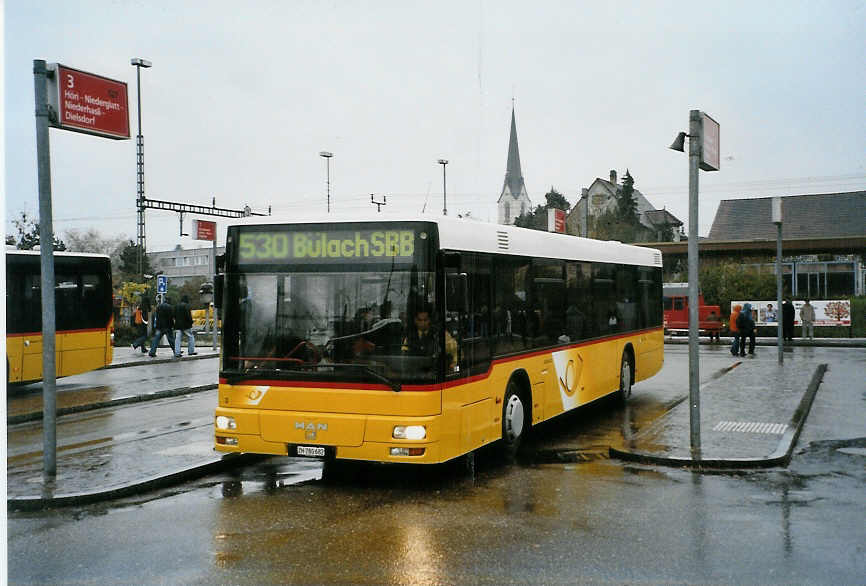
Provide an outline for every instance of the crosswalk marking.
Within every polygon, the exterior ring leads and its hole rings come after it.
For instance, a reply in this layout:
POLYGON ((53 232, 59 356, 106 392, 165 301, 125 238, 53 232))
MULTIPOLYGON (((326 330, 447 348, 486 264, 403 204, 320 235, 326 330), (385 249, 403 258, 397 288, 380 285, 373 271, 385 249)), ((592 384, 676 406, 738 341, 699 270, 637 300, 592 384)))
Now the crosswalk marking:
POLYGON ((713 429, 714 431, 731 432, 754 433, 770 434, 781 435, 788 429, 788 424, 761 422, 748 422, 726 421, 720 421, 713 429))

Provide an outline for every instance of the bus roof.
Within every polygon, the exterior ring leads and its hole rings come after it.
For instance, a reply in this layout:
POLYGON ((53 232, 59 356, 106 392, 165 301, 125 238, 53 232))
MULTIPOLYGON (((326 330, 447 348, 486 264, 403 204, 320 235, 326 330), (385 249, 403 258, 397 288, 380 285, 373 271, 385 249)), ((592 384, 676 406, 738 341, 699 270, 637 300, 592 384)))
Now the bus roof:
POLYGON ((438 224, 440 249, 537 257, 662 267, 662 257, 660 250, 624 244, 614 241, 602 241, 567 235, 551 233, 505 225, 431 214, 379 213, 367 213, 341 214, 336 213, 304 216, 257 216, 227 221, 229 226, 329 223, 427 222, 438 224))
MULTIPOLYGON (((109 255, 94 253, 60 251, 54 251, 52 255, 56 256, 70 258, 99 258, 110 259, 109 255)), ((6 255, 40 256, 41 252, 38 250, 30 250, 6 249, 6 255)))

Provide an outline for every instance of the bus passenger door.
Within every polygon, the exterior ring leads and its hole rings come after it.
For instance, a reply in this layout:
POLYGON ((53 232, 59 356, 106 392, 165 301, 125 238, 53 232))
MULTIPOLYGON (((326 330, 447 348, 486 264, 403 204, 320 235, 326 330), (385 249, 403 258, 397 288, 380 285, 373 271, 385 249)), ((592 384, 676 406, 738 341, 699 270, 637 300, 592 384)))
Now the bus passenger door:
POLYGON ((465 383, 447 390, 442 402, 460 411, 460 431, 459 448, 461 452, 469 451, 497 438, 494 427, 496 406, 490 394, 489 383, 483 375, 487 373, 490 365, 489 322, 489 313, 491 286, 489 257, 470 253, 456 254, 446 254, 445 271, 445 293, 444 306, 445 320, 446 382, 458 380, 465 383), (466 380, 481 374, 477 381, 466 380))

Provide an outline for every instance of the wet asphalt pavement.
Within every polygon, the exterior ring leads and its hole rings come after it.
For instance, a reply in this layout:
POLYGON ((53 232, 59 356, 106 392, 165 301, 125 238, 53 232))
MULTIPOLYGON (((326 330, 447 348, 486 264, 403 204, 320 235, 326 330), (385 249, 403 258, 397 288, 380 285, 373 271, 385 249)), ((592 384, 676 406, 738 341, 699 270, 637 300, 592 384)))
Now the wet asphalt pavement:
MULTIPOLYGON (((177 486, 101 504, 30 513, 12 513, 9 522, 10 579, 18 583, 73 582, 216 583, 573 583, 577 582, 796 583, 861 583, 866 571, 863 552, 864 417, 866 354, 863 350, 795 349, 792 360, 830 364, 787 468, 708 473, 608 459, 605 447, 648 429, 686 392, 687 348, 668 346, 666 368, 656 377, 638 385, 627 409, 607 400, 542 426, 516 462, 503 462, 487 451, 479 453, 475 478, 453 469, 339 465, 323 479, 317 462, 272 458, 177 486), (552 458, 553 453, 572 454, 563 462, 552 458)), ((731 357, 711 347, 702 349, 702 382, 709 390, 717 372, 731 365, 731 357)), ((179 421, 193 421, 201 408, 193 398, 187 407, 168 403, 163 410, 178 411, 179 421)), ((751 364, 764 372, 775 364, 775 349, 766 349, 751 364)), ((190 431, 169 433, 180 438, 190 431)))

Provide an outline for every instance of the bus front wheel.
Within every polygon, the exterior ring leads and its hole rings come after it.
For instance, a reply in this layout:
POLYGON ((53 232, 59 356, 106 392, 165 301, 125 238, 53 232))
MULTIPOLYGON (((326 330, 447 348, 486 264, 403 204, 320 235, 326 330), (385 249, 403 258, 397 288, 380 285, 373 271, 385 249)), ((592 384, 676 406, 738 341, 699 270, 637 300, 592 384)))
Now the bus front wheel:
POLYGON ((621 364, 620 375, 619 398, 623 402, 627 401, 631 394, 633 381, 633 370, 630 352, 624 351, 623 354, 621 364))
POLYGON ((502 427, 502 441, 504 453, 509 456, 514 456, 519 448, 522 439, 525 434, 525 418, 526 410, 520 394, 518 384, 511 380, 507 386, 503 404, 502 427))

